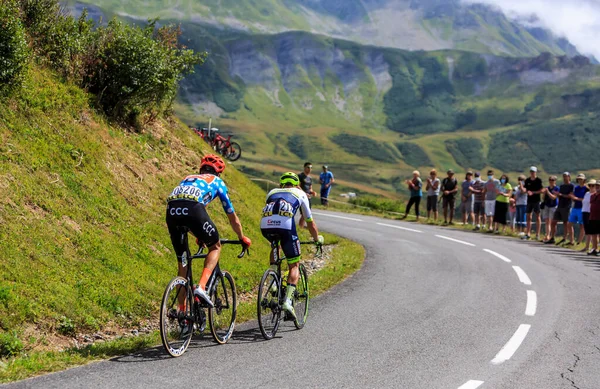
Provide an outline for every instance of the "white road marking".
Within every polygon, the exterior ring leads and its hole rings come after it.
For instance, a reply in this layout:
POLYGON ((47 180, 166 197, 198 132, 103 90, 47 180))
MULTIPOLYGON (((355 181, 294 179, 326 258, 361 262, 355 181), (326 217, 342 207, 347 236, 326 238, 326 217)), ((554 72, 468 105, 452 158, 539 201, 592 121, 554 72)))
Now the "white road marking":
POLYGON ((535 291, 531 290, 527 290, 527 301, 525 314, 528 316, 534 316, 536 312, 537 306, 537 295, 535 291))
POLYGON ((435 235, 436 237, 444 239, 451 241, 469 246, 475 247, 477 245, 467 242, 463 241, 448 237, 440 235, 435 235))
POLYGON ((361 219, 351 218, 342 216, 332 215, 320 213, 313 212, 314 215, 329 217, 333 218, 337 218, 346 220, 357 221, 362 221, 361 219))
POLYGON ((484 382, 485 381, 471 380, 470 380, 458 388, 459 389, 475 389, 482 385, 484 382))
POLYGON ((493 255, 508 263, 511 263, 511 260, 508 258, 498 253, 488 249, 486 249, 482 250, 493 255))
POLYGON ((530 285, 532 284, 531 281, 525 272, 518 266, 513 266, 514 271, 516 272, 520 281, 526 285, 530 285))
POLYGON ((421 233, 424 232, 419 230, 403 227, 395 225, 380 223, 376 223, 379 225, 393 228, 419 233, 421 233))
POLYGON ((511 338, 498 353, 492 361, 491 359, 491 363, 496 365, 500 364, 510 359, 521 345, 528 333, 532 325, 525 324, 521 324, 511 338))

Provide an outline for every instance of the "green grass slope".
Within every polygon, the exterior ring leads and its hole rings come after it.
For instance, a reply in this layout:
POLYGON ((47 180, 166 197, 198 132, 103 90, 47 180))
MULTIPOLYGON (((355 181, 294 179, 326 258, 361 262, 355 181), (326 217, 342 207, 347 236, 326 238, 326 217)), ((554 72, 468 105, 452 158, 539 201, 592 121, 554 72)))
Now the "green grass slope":
MULTIPOLYGON (((89 108, 89 96, 76 87, 60 82, 50 72, 32 69, 21 94, 13 99, 0 102, 0 271, 0 358, 21 352, 72 347, 72 335, 110 328, 134 328, 148 322, 155 324, 160 300, 166 283, 176 274, 176 263, 164 220, 165 198, 182 177, 197 171, 202 154, 209 150, 204 142, 177 119, 161 120, 138 134, 113 126, 89 108)), ((244 227, 245 234, 254 241, 251 254, 240 261, 236 256, 240 247, 224 247, 221 264, 235 276, 239 294, 252 293, 266 265, 269 248, 260 234, 259 223, 265 192, 230 165, 223 176, 231 192, 231 198, 244 227)), ((223 238, 236 238, 217 202, 208 208, 223 238)), ((28 363, 17 362, 30 372, 9 376, 22 378, 32 372, 53 370, 47 359, 28 363)), ((326 269, 315 278, 321 287, 341 280, 351 270, 334 273, 326 269)), ((343 243, 337 269, 356 269, 359 262, 343 262, 354 249, 343 243)), ((3 372, 7 364, 0 363, 0 381, 7 379, 3 372)), ((242 317, 249 318, 251 309, 244 305, 242 317)), ((194 269, 202 269, 199 262, 194 269)))

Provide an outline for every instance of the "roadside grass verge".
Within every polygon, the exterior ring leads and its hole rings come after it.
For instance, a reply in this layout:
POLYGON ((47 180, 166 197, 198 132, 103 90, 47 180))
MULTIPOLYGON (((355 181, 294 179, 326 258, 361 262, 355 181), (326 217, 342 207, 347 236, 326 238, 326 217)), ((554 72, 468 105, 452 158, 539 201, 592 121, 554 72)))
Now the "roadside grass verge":
MULTIPOLYGON (((119 337, 113 340, 95 343, 81 347, 71 347, 61 351, 35 351, 12 358, 0 360, 0 383, 20 380, 39 375, 58 371, 96 361, 124 355, 152 347, 160 345, 160 335, 158 330, 154 330, 148 333, 135 336, 119 337)), ((349 277, 361 267, 365 254, 364 248, 360 245, 351 241, 330 234, 324 233, 327 245, 335 245, 331 253, 331 257, 324 267, 309 277, 310 295, 314 298, 349 277)), ((256 318, 256 299, 254 298, 238 303, 236 325, 256 318)), ((314 248, 307 246, 304 250, 303 259, 309 259, 314 252, 314 248)), ((208 342, 213 341, 206 330, 204 338, 193 341, 208 342)), ((268 268, 268 257, 262 259, 264 269, 268 268)), ((261 277, 254 280, 257 286, 261 277)), ((301 239, 308 239, 307 235, 301 239)))

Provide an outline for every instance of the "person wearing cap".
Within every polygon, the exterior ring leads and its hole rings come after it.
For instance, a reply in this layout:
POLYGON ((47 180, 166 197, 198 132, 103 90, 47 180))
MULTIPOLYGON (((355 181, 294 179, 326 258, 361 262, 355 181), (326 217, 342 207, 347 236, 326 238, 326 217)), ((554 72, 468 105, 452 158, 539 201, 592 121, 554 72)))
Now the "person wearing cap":
POLYGON ((481 224, 485 226, 485 209, 484 204, 485 200, 484 187, 484 183, 481 179, 479 172, 475 172, 474 177, 475 175, 474 181, 470 188, 470 192, 473 193, 474 200, 473 203, 473 208, 475 225, 474 230, 478 232, 481 228, 481 224))
POLYGON ((434 168, 430 171, 430 175, 427 179, 426 189, 427 191, 427 219, 429 219, 432 211, 434 216, 434 222, 437 222, 438 216, 438 197, 440 193, 440 180, 437 176, 437 172, 434 168))
POLYGON ((557 223, 562 221, 564 226, 564 236, 562 240, 556 244, 561 244, 568 240, 567 245, 574 245, 574 238, 571 234, 571 230, 569 222, 570 208, 571 208, 574 186, 571 182, 571 177, 569 172, 563 172, 563 184, 560 185, 559 190, 554 192, 558 198, 558 205, 554 215, 554 219, 557 223))
POLYGON ((573 194, 570 198, 573 200, 573 204, 569 218, 569 220, 571 231, 571 236, 574 237, 575 235, 575 224, 579 225, 579 238, 576 244, 582 244, 585 234, 583 227, 582 202, 585 195, 589 190, 585 183, 586 178, 584 174, 579 174, 576 179, 577 184, 574 189, 573 194))
POLYGON ((557 193, 560 188, 556 185, 557 181, 557 176, 549 176, 549 186, 545 188, 543 192, 544 198, 542 214, 542 217, 545 222, 545 237, 544 244, 555 244, 555 239, 556 227, 557 221, 553 218, 558 205, 558 198, 557 193))
POLYGON ((406 207, 405 214, 403 218, 405 220, 409 213, 412 206, 414 205, 415 209, 416 221, 419 221, 420 214, 419 211, 419 206, 421 201, 422 195, 422 181, 420 178, 420 172, 416 170, 413 172, 413 176, 411 180, 406 180, 406 183, 410 192, 410 198, 406 207))
MULTIPOLYGON (((526 228, 528 196, 528 192, 525 186, 526 177, 523 175, 518 176, 518 182, 515 188, 513 193, 514 197, 516 210, 515 221, 516 229, 519 234, 523 236, 525 235, 526 228)), ((531 221, 530 219, 529 228, 531 227, 531 221)))
POLYGON ((443 202, 444 224, 453 224, 454 211, 455 203, 455 196, 458 191, 458 182, 454 176, 454 172, 451 168, 447 172, 447 177, 443 179, 441 186, 441 190, 444 192, 442 198, 443 202), (449 214, 449 223, 448 220, 448 212, 449 214))
POLYGON ((461 204, 460 208, 462 213, 463 225, 468 225, 469 217, 473 225, 475 224, 473 211, 474 213, 474 196, 470 189, 474 183, 473 178, 473 172, 469 171, 466 174, 465 179, 461 185, 461 204))
POLYGON ((583 226, 586 237, 586 245, 584 249, 581 250, 584 252, 588 252, 589 255, 596 255, 593 252, 589 251, 592 238, 591 235, 592 232, 590 228, 589 221, 591 206, 590 202, 591 198, 597 191, 596 184, 597 186, 597 181, 591 178, 588 182, 589 191, 585 193, 582 203, 582 210, 583 226))
POLYGON ((523 185, 527 192, 527 207, 526 211, 527 215, 527 227, 523 239, 530 239, 532 226, 532 218, 534 212, 536 215, 536 240, 539 240, 541 232, 541 209, 540 205, 541 201, 541 194, 543 190, 543 182, 537 175, 538 170, 536 166, 530 166, 530 177, 526 179, 523 185))
POLYGON ((598 256, 599 254, 598 248, 600 237, 600 182, 596 181, 595 187, 597 192, 590 196, 590 208, 589 225, 589 229, 588 229, 591 241, 592 249, 589 255, 593 255, 598 256))
POLYGON ((320 178, 321 188, 320 192, 321 198, 321 204, 327 206, 328 206, 328 197, 331 190, 331 185, 335 182, 334 177, 332 172, 328 170, 328 166, 323 164, 322 169, 323 170, 320 174, 320 178))
POLYGON ((495 207, 497 194, 496 191, 500 185, 500 181, 494 178, 494 171, 490 169, 487 173, 487 180, 484 185, 485 205, 485 210, 487 226, 487 232, 493 232, 493 220, 495 212, 495 207))

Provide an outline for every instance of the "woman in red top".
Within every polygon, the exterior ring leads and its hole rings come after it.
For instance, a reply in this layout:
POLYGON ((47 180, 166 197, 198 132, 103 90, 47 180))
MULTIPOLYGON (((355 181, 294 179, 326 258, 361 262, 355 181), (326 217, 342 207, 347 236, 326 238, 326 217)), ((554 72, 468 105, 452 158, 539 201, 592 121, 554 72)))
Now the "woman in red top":
POLYGON ((592 194, 590 200, 590 215, 589 222, 591 241, 593 249, 587 255, 592 255, 599 256, 598 247, 600 235, 600 191, 599 193, 600 186, 597 181, 596 186, 596 193, 592 194))

